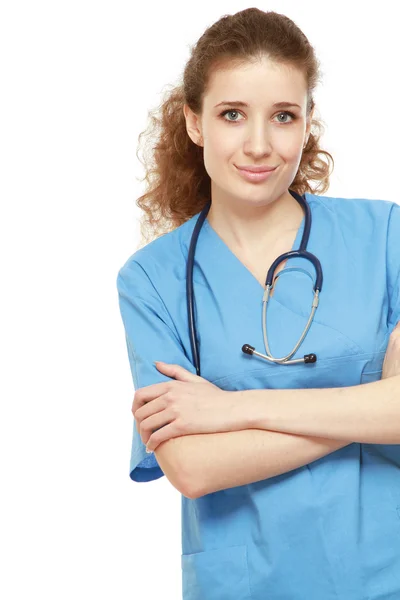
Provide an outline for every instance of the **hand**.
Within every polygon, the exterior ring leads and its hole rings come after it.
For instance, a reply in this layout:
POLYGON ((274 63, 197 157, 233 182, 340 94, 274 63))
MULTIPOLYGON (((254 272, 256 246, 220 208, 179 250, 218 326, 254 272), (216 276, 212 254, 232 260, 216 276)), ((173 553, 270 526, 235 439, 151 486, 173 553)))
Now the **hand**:
POLYGON ((240 414, 243 410, 243 405, 234 392, 224 391, 207 380, 188 371, 179 365, 162 363, 157 362, 157 369, 177 381, 168 381, 154 384, 141 388, 135 392, 132 412, 136 420, 138 430, 148 452, 154 451, 160 443, 172 438, 190 434, 225 432, 238 430, 244 428, 244 419, 240 414))
POLYGON ((400 375, 400 322, 398 322, 390 335, 387 349, 384 361, 381 379, 389 378, 396 375, 400 375))

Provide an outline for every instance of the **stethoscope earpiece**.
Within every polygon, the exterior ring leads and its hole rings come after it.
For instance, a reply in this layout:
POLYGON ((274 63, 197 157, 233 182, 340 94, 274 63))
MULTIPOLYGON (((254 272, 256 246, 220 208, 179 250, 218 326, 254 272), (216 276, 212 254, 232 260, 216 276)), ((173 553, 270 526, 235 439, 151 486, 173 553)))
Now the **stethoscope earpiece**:
POLYGON ((248 344, 244 344, 242 347, 242 351, 247 354, 252 355, 255 349, 254 347, 248 344))
MULTIPOLYGON (((248 344, 244 344, 242 347, 242 352, 246 354, 252 355, 254 354, 272 362, 280 363, 279 362, 285 363, 284 359, 273 359, 273 358, 257 352, 254 347, 248 344)), ((296 362, 313 363, 317 362, 317 356, 313 353, 305 355, 302 359, 297 359, 296 362)), ((290 361, 293 362, 295 361, 290 361)))

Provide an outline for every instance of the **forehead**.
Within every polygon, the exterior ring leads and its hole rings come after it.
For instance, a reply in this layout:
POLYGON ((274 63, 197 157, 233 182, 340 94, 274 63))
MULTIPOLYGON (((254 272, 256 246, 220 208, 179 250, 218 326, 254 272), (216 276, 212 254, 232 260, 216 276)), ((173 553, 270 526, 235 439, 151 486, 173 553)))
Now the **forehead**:
POLYGON ((215 68, 209 80, 207 92, 204 97, 204 102, 210 109, 218 103, 227 100, 240 100, 246 102, 250 105, 265 104, 281 101, 291 101, 302 105, 306 96, 306 82, 303 73, 294 67, 287 65, 282 65, 267 59, 253 63, 247 63, 243 65, 228 65, 215 68))

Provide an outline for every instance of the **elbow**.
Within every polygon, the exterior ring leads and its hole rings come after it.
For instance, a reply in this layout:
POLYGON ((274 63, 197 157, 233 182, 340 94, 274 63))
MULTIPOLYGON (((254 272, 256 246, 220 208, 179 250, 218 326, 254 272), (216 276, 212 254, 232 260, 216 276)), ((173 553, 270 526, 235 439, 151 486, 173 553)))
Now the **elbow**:
POLYGON ((197 493, 190 477, 187 476, 187 472, 185 468, 182 468, 182 465, 180 464, 178 469, 176 469, 174 473, 174 477, 169 477, 169 479, 172 484, 181 494, 187 498, 191 499, 195 499, 197 493))
POLYGON ((188 457, 186 457, 184 464, 180 463, 180 467, 179 471, 180 475, 179 479, 180 485, 180 490, 183 495, 188 498, 193 500, 198 498, 205 494, 201 486, 201 475, 199 478, 198 470, 194 468, 194 465, 192 460, 188 462, 188 457))
POLYGON ((158 463, 164 474, 174 488, 180 493, 189 499, 193 499, 197 498, 197 488, 194 484, 195 478, 193 474, 193 468, 187 464, 187 460, 182 460, 182 442, 177 440, 182 438, 173 438, 162 443, 154 452, 158 463))
POLYGON ((181 494, 187 498, 193 500, 197 499, 199 497, 196 493, 196 492, 185 487, 181 489, 181 494))
POLYGON ((186 486, 181 488, 181 494, 187 498, 193 500, 197 499, 203 495, 203 494, 198 492, 197 489, 186 486))
POLYGON ((199 476, 197 471, 193 469, 185 472, 190 474, 185 478, 185 482, 181 484, 182 486, 182 494, 188 498, 193 500, 201 497, 209 493, 205 490, 203 481, 201 475, 199 476))
POLYGON ((181 468, 180 473, 180 490, 181 494, 187 498, 192 500, 196 499, 202 495, 200 492, 198 484, 196 481, 197 478, 194 476, 193 471, 190 471, 190 466, 189 469, 181 468))
POLYGON ((199 439, 202 439, 201 435, 189 435, 170 439, 160 444, 155 451, 156 457, 159 464, 164 473, 175 488, 184 496, 190 499, 196 499, 204 494, 203 489, 205 468, 199 461, 199 439))

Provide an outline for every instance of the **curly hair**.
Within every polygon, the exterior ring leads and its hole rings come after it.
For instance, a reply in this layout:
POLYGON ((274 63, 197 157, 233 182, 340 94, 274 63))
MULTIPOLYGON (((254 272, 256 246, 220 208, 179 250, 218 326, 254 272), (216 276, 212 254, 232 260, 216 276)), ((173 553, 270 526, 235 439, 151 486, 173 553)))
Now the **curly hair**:
MULTIPOLYGON (((144 162, 136 155, 145 167, 146 192, 136 200, 136 204, 143 212, 140 223, 141 239, 140 246, 178 227, 201 211, 211 198, 211 181, 204 164, 203 149, 192 141, 187 132, 183 104, 187 105, 197 115, 201 115, 203 98, 213 71, 227 65, 240 66, 266 56, 277 63, 297 68, 304 73, 307 86, 307 116, 314 107, 313 93, 320 78, 320 64, 306 36, 292 20, 286 16, 272 11, 265 12, 256 8, 249 8, 232 15, 225 15, 207 29, 191 49, 191 55, 183 71, 183 78, 164 97, 160 106, 149 112, 150 122, 146 130, 139 135, 139 145, 142 136, 147 135, 148 141, 143 151, 144 162)), ((323 193, 329 188, 330 164, 335 162, 330 153, 320 148, 319 141, 324 129, 321 120, 312 118, 311 131, 304 149, 297 173, 290 188, 299 193, 323 193)))

